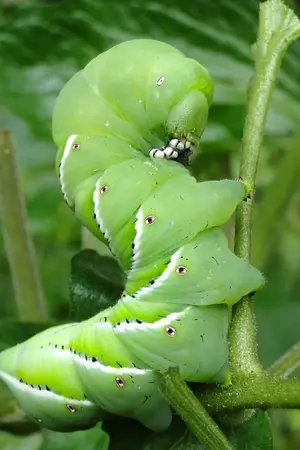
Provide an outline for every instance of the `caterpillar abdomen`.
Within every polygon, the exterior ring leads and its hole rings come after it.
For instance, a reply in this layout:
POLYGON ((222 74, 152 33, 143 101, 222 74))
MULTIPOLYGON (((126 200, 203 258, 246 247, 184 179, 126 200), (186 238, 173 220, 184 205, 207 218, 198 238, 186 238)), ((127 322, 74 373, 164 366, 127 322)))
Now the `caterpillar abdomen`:
POLYGON ((40 424, 54 430, 73 430, 87 428, 101 420, 103 416, 99 406, 86 399, 79 379, 74 372, 72 356, 68 349, 71 330, 76 324, 55 327, 38 334, 24 343, 0 353, 0 377, 6 383, 18 400, 21 406, 29 416, 40 424))
POLYGON ((84 225, 100 239, 106 242, 123 267, 127 278, 124 292, 116 305, 83 322, 50 329, 15 347, 0 354, 0 377, 6 382, 29 415, 48 428, 66 430, 92 426, 109 413, 132 417, 155 431, 166 429, 171 421, 171 410, 159 391, 159 373, 177 365, 186 381, 227 383, 229 379, 227 336, 232 306, 243 296, 260 288, 264 281, 260 272, 232 253, 221 227, 233 214, 237 205, 248 196, 248 187, 241 181, 226 180, 197 183, 185 166, 196 149, 206 123, 213 90, 213 83, 207 71, 195 61, 184 57, 179 51, 163 43, 147 40, 138 40, 121 44, 97 57, 70 80, 59 96, 54 113, 53 136, 58 148, 57 165, 64 198, 84 225))

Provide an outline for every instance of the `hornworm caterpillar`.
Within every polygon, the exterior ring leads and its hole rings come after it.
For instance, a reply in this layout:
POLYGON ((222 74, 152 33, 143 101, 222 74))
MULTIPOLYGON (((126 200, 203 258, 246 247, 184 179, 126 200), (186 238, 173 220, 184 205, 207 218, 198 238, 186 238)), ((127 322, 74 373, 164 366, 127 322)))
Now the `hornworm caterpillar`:
POLYGON ((118 45, 96 57, 86 67, 71 78, 58 97, 53 116, 53 137, 58 148, 57 167, 64 198, 84 226, 107 244, 126 272, 126 287, 118 303, 83 322, 54 327, 0 354, 0 377, 9 387, 27 413, 44 427, 57 430, 69 430, 90 427, 109 413, 132 417, 151 429, 157 431, 166 429, 171 421, 171 409, 159 391, 159 373, 172 366, 178 366, 184 379, 193 382, 212 382, 225 383, 229 380, 227 335, 232 305, 243 296, 260 288, 265 280, 260 272, 231 252, 221 226, 228 221, 238 205, 248 194, 248 187, 241 181, 225 180, 196 183, 187 167, 191 154, 196 151, 206 124, 213 93, 213 82, 207 71, 196 61, 185 57, 181 52, 167 44, 151 40, 133 40, 118 45))

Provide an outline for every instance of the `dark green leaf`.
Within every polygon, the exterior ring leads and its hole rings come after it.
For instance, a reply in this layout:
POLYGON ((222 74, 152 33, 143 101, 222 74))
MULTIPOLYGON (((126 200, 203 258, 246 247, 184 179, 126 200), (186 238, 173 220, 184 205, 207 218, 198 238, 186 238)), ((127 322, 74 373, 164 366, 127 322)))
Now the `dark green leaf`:
POLYGON ((46 329, 57 324, 52 323, 42 323, 20 322, 12 320, 0 320, 0 351, 29 339, 32 336, 46 329))
POLYGON ((15 436, 12 434, 2 431, 0 431, 0 449, 3 450, 41 450, 42 438, 41 434, 37 433, 25 437, 15 436))
MULTIPOLYGON (((103 427, 110 436, 111 441, 110 450, 148 450, 205 450, 205 448, 194 436, 185 426, 183 422, 175 415, 171 426, 165 433, 154 433, 146 429, 137 422, 120 418, 104 423, 103 427)), ((222 427, 223 431, 236 450, 273 450, 273 442, 269 419, 266 413, 259 411, 248 421, 236 427, 222 427)))
POLYGON ((103 424, 103 429, 109 434, 111 443, 109 449, 110 450, 168 450, 185 434, 185 424, 176 416, 174 416, 172 424, 167 431, 160 433, 155 433, 145 428, 137 422, 129 419, 118 418, 108 421, 103 424))
POLYGON ((107 434, 103 431, 100 425, 98 425, 93 428, 89 430, 85 431, 79 431, 68 433, 63 433, 46 430, 43 431, 44 438, 44 442, 40 450, 108 450, 109 446, 109 438, 107 434))
POLYGON ((170 449, 171 450, 205 450, 202 444, 200 444, 193 434, 188 430, 187 430, 183 437, 173 445, 170 449))
POLYGON ((124 273, 116 260, 110 257, 99 255, 96 251, 89 249, 83 250, 73 257, 71 265, 71 312, 73 320, 83 320, 88 318, 100 311, 115 304, 123 292, 125 281, 124 273))
MULTIPOLYGON (((239 426, 231 427, 221 427, 224 433, 236 450, 273 450, 273 441, 269 417, 264 411, 258 411, 253 417, 239 426)), ((169 449, 172 450, 205 450, 206 447, 199 443, 192 433, 191 434, 188 430, 183 437, 169 449)))
POLYGON ((252 418, 237 427, 233 427, 226 432, 230 436, 230 440, 237 450, 273 450, 273 441, 272 434, 269 417, 266 413, 262 411, 258 411, 252 418))

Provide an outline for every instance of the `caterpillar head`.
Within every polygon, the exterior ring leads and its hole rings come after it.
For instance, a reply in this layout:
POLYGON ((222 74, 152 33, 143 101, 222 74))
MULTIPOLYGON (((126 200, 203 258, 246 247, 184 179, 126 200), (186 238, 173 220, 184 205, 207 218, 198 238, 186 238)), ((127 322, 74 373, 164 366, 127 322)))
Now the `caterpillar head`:
MULTIPOLYGON (((203 132, 207 122, 208 111, 211 103, 213 92, 213 82, 207 70, 194 60, 177 54, 170 56, 166 59, 163 55, 156 58, 156 63, 152 70, 151 77, 147 84, 152 84, 148 94, 152 101, 150 114, 154 114, 151 110, 160 110, 165 113, 165 117, 161 117, 161 122, 165 128, 165 132, 169 138, 185 139, 195 144, 198 142, 199 138, 203 132)), ((153 117, 153 125, 159 121, 153 117)))
MULTIPOLYGON (((138 39, 121 43, 102 53, 89 62, 86 67, 73 76, 62 90, 56 102, 53 117, 53 138, 59 148, 58 162, 65 153, 67 141, 71 135, 102 136, 108 140, 115 139, 148 156, 172 159, 185 163, 193 149, 197 145, 206 125, 214 88, 212 79, 206 69, 196 61, 187 57, 174 47, 159 41, 144 39, 138 39), (153 156, 153 150, 159 150, 153 156)), ((111 148, 105 147, 112 155, 118 146, 112 141, 111 148)), ((95 152, 103 153, 101 146, 95 146, 95 152)))
MULTIPOLYGON (((168 45, 156 41, 140 40, 123 43, 124 51, 126 46, 138 49, 139 45, 144 47, 146 55, 144 64, 149 69, 145 75, 144 108, 148 116, 149 128, 153 134, 160 138, 162 145, 150 150, 150 157, 172 159, 176 160, 184 164, 188 161, 194 147, 198 145, 201 136, 206 126, 214 89, 214 83, 209 73, 203 66, 193 59, 185 57, 180 51, 168 45), (148 54, 145 48, 149 49, 148 54)), ((143 71, 144 67, 141 71, 141 77, 143 71)))

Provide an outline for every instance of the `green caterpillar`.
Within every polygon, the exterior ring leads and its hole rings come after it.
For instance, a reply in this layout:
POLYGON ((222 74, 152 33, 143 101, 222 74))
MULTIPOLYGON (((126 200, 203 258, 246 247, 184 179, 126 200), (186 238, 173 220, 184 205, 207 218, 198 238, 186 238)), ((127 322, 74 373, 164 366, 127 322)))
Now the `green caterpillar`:
POLYGON ((213 93, 213 82, 207 71, 198 63, 167 44, 151 40, 133 40, 118 45, 96 57, 82 70, 71 78, 58 97, 53 116, 53 137, 58 148, 57 167, 64 198, 83 224, 109 247, 124 269, 127 279, 124 293, 116 304, 86 321, 52 328, 0 354, 0 377, 9 387, 28 415, 45 427, 56 430, 72 430, 90 427, 110 413, 134 418, 152 430, 165 430, 171 423, 171 409, 159 391, 159 373, 172 366, 177 366, 186 381, 227 383, 229 379, 227 334, 232 306, 243 296, 260 288, 265 283, 261 273, 231 252, 221 226, 231 217, 237 206, 249 193, 246 185, 240 181, 226 180, 197 183, 187 169, 191 155, 196 151, 206 124, 213 93))

